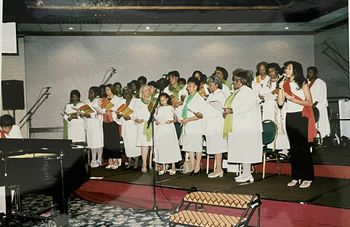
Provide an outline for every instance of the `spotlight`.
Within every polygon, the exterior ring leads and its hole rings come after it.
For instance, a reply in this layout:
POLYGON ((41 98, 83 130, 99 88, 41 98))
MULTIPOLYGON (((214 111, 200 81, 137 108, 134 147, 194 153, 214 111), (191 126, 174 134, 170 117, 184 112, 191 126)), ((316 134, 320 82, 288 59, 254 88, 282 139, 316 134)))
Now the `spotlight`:
POLYGON ((285 30, 288 30, 290 28, 287 26, 286 25, 285 30))
POLYGON ((69 30, 74 30, 74 28, 72 27, 68 27, 69 30))
POLYGON ((147 25, 146 30, 149 30, 151 28, 148 26, 147 25))
POLYGON ((217 30, 221 30, 222 28, 223 27, 219 26, 218 25, 217 30))

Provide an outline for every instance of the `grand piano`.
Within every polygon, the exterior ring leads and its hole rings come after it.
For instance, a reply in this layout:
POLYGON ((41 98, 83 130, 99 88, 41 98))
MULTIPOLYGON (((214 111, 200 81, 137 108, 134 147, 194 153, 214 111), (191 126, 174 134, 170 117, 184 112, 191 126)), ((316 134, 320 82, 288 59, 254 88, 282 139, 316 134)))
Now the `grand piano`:
POLYGON ((19 192, 22 196, 31 193, 44 193, 52 196, 54 205, 59 210, 61 214, 68 214, 68 199, 71 193, 75 191, 80 186, 90 178, 89 155, 89 151, 86 147, 72 144, 71 140, 43 139, 0 139, 0 185, 6 186, 7 192, 6 213, 11 215, 11 203, 8 188, 15 186, 19 188, 19 192))

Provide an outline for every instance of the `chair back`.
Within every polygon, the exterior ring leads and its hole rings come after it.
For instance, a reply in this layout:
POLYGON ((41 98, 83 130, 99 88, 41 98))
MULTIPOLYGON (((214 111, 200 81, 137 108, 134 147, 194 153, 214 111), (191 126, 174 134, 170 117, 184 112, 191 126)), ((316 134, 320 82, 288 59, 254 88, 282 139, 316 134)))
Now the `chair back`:
POLYGON ((265 146, 271 143, 275 140, 277 132, 277 126, 274 121, 270 120, 265 120, 262 122, 263 130, 262 136, 263 138, 263 145, 265 146))

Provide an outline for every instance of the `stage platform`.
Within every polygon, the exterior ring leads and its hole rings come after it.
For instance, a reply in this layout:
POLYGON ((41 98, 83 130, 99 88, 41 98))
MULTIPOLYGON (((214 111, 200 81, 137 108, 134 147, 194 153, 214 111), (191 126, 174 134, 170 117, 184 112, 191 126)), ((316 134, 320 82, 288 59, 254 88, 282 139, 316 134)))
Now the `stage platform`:
MULTIPOLYGON (((161 208, 174 209, 191 187, 197 187, 197 189, 205 191, 246 194, 260 193, 263 201, 262 212, 262 226, 350 226, 350 179, 330 177, 317 177, 310 188, 306 189, 301 189, 297 187, 287 187, 286 185, 291 179, 289 175, 284 175, 268 174, 264 180, 260 172, 254 174, 255 182, 251 184, 239 184, 234 182, 234 173, 227 173, 221 178, 209 179, 202 169, 201 175, 192 176, 179 173, 173 176, 167 175, 159 176, 155 174, 156 196, 157 205, 161 208)), ((132 169, 119 168, 116 170, 108 170, 101 167, 92 170, 92 177, 97 179, 92 179, 83 185, 80 189, 76 191, 76 195, 84 199, 100 203, 136 208, 152 208, 153 202, 153 175, 151 171, 145 174, 132 169)), ((225 214, 232 214, 232 210, 224 209, 213 209, 217 212, 225 214)), ((322 166, 327 169, 327 164, 322 166)), ((271 166, 269 172, 273 172, 271 166)))

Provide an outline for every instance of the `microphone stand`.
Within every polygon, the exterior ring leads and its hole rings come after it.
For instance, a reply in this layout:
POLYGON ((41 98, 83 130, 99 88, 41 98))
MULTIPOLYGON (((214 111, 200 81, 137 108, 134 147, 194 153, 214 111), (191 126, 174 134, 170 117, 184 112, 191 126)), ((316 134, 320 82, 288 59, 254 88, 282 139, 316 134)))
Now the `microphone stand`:
POLYGON ((47 89, 34 104, 22 119, 22 120, 19 122, 23 124, 20 126, 21 130, 28 121, 29 123, 29 132, 30 134, 31 125, 32 127, 31 122, 32 118, 35 113, 46 100, 51 93, 48 92, 48 89, 47 89))
MULTIPOLYGON (((160 210, 157 205, 156 194, 156 175, 157 173, 155 168, 152 168, 152 178, 153 196, 153 206, 151 210, 145 210, 148 211, 155 212, 160 219, 161 220, 163 220, 160 215, 159 212, 160 210)), ((148 129, 151 125, 152 123, 152 147, 151 152, 153 152, 155 151, 154 146, 154 117, 157 106, 158 108, 159 102, 159 98, 157 98, 157 99, 154 106, 149 118, 147 122, 147 127, 148 129)), ((159 91, 159 95, 163 92, 164 88, 160 88, 159 91)))
POLYGON ((116 71, 117 70, 113 69, 112 70, 109 75, 106 79, 107 80, 103 81, 102 85, 106 85, 112 77, 114 73, 115 75, 116 71))

